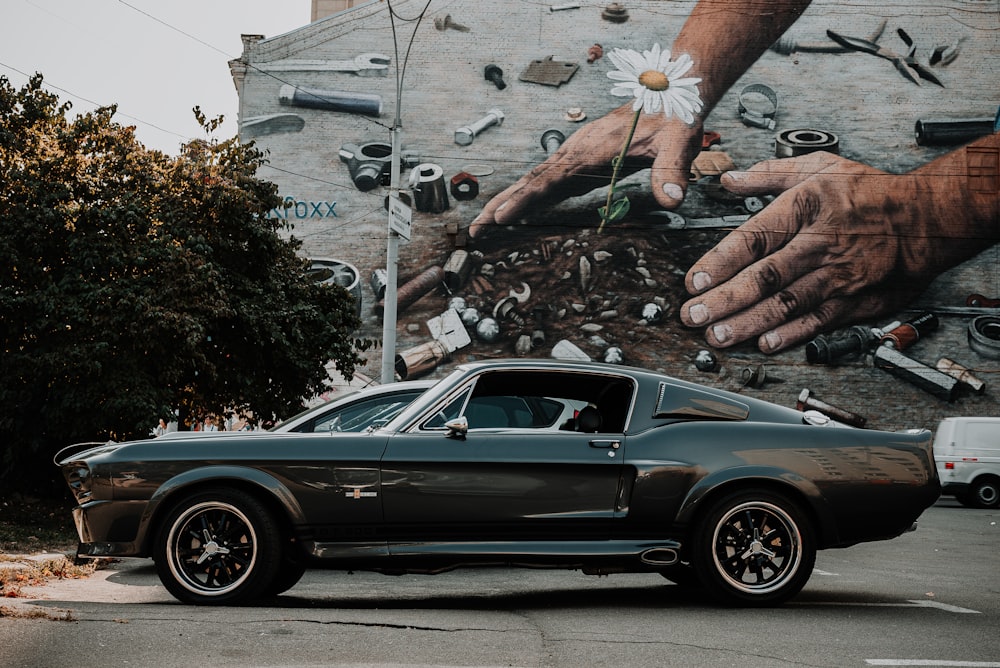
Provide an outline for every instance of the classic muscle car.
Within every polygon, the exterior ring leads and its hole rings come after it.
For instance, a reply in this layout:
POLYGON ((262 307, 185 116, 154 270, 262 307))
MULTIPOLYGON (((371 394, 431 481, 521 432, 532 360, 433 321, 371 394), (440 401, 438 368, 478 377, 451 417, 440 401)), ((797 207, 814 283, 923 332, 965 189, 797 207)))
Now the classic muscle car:
POLYGON ((928 430, 889 432, 849 428, 814 412, 796 410, 634 368, 550 360, 515 360, 462 364, 387 423, 364 432, 278 433, 69 446, 56 459, 79 504, 74 510, 80 557, 152 557, 165 588, 181 601, 198 604, 242 604, 289 590, 309 567, 431 574, 459 567, 497 565, 579 569, 585 573, 656 572, 677 583, 698 586, 725 605, 777 605, 798 593, 810 578, 817 550, 897 537, 910 529, 941 493, 928 430))

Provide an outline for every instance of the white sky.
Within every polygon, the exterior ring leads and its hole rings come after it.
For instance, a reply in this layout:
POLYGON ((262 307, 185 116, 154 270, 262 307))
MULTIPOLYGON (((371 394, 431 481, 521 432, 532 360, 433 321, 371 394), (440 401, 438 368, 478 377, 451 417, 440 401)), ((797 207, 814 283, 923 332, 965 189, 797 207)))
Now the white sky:
POLYGON ((226 120, 216 135, 220 140, 237 134, 238 100, 227 62, 242 55, 241 34, 262 34, 270 38, 309 24, 311 0, 0 0, 0 72, 19 90, 31 75, 40 71, 49 90, 74 104, 70 117, 101 105, 118 104, 117 123, 136 126, 137 139, 147 146, 175 156, 182 142, 203 135, 190 110, 197 104, 209 118, 224 115, 226 120))

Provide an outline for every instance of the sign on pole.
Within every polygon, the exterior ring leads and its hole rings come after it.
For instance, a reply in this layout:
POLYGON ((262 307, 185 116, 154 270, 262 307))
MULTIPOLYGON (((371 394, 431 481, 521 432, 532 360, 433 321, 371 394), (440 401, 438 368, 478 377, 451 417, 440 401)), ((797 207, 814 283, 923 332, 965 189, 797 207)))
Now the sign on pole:
POLYGON ((389 229, 396 232, 405 240, 409 242, 411 234, 412 210, 410 206, 401 201, 398 197, 390 194, 389 201, 389 229))

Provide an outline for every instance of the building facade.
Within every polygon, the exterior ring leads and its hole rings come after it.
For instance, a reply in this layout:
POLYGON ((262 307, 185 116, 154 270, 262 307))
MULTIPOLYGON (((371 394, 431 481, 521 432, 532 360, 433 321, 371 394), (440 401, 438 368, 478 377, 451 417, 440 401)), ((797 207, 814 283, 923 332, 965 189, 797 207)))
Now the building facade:
MULTIPOLYGON (((270 214, 288 220, 307 257, 337 259, 356 269, 366 337, 381 337, 380 284, 386 260, 392 129, 399 115, 401 183, 412 206, 412 238, 401 245, 397 353, 404 357, 403 375, 438 373, 467 358, 572 354, 641 366, 794 405, 804 391, 867 416, 873 427, 931 426, 946 413, 998 412, 998 395, 918 381, 862 350, 825 365, 807 357, 812 335, 767 355, 768 335, 784 331, 776 316, 734 344, 725 331, 762 316, 762 307, 733 308, 729 317, 698 324, 699 267, 712 258, 717 271, 758 271, 780 261, 782 247, 822 246, 802 253, 789 272, 810 279, 816 304, 789 306, 788 322, 804 322, 836 304, 853 304, 815 334, 859 326, 871 331, 940 307, 963 307, 970 293, 1000 297, 997 219, 996 73, 1000 20, 988 2, 945 7, 929 2, 890 2, 861 7, 845 0, 815 3, 721 95, 704 121, 706 141, 690 166, 683 205, 670 212, 652 191, 663 184, 649 168, 658 138, 638 136, 614 196, 628 195, 631 207, 625 218, 602 225, 599 210, 607 204, 611 159, 583 167, 571 163, 587 151, 555 153, 604 133, 604 153, 611 157, 626 143, 631 111, 615 126, 606 119, 627 100, 613 94, 611 50, 670 49, 698 3, 649 0, 624 3, 330 2, 313 1, 314 22, 281 37, 244 36, 244 54, 230 64, 240 99, 240 136, 269 152, 263 176, 277 183, 288 206, 270 214), (745 224, 766 227, 804 214, 781 189, 829 193, 819 200, 827 210, 842 199, 849 211, 822 212, 825 225, 855 226, 849 242, 838 232, 809 237, 802 222, 799 235, 770 249, 757 269, 719 264, 719 247, 730 256, 745 224), (838 161, 816 167, 827 172, 806 183, 771 183, 758 194, 735 193, 720 187, 720 175, 780 158, 815 159, 819 148, 838 161), (512 219, 490 225, 495 197, 529 173, 567 174, 512 219), (970 221, 944 193, 955 191, 951 169, 927 167, 961 160, 961 191, 992 219, 965 233, 970 221), (837 44, 826 31, 833 26, 835 35, 872 40, 900 54, 896 62, 837 44), (876 253, 895 263, 881 277, 849 263, 871 263, 876 253), (464 326, 445 316, 455 297, 469 310, 464 326), (891 206, 876 199, 920 181, 914 192, 891 206), (874 238, 894 225, 893 252, 874 238), (937 258, 945 245, 977 247, 937 258), (495 321, 495 334, 485 330, 472 314, 495 321), (903 263, 906 252, 929 259, 903 263), (884 226, 862 231, 862 222, 884 226)), ((941 358, 952 359, 990 380, 1000 381, 1000 367, 988 332, 971 348, 973 312, 935 314, 934 325, 904 352, 930 368, 941 358)), ((782 277, 768 304, 795 293, 795 278, 782 277)), ((750 31, 755 5, 729 4, 750 31)), ((709 71, 696 86, 703 96, 711 90, 709 71)), ((727 297, 734 305, 750 299, 734 289, 727 297)))

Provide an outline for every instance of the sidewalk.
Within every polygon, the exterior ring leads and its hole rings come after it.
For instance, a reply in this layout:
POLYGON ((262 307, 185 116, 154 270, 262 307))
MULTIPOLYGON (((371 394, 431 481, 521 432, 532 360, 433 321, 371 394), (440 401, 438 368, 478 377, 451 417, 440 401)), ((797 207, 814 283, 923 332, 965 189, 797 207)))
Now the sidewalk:
POLYGON ((59 585, 86 579, 100 566, 99 562, 78 566, 73 564, 73 554, 44 552, 35 554, 0 554, 0 617, 31 616, 42 616, 52 619, 67 619, 70 612, 32 606, 32 602, 48 598, 59 591, 59 585))

